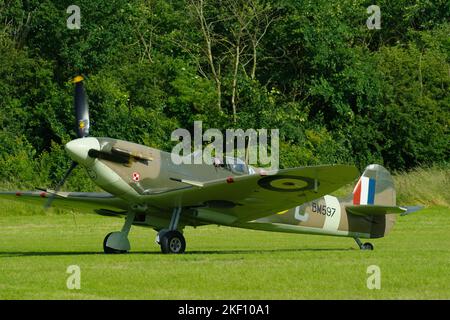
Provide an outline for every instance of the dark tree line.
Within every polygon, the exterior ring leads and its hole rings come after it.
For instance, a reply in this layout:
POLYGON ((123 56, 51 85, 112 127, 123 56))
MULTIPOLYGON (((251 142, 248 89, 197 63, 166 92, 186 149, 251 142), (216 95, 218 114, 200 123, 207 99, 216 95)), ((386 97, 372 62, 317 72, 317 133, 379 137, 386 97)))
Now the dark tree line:
MULTIPOLYGON (((63 144, 74 138, 71 77, 78 74, 86 74, 93 126, 90 133, 94 136, 108 136, 132 141, 167 150, 171 150, 170 134, 176 127, 190 128, 195 120, 202 120, 204 128, 278 128, 280 132, 280 162, 283 167, 327 163, 355 163, 361 168, 372 162, 383 164, 391 169, 402 170, 449 161, 450 81, 450 3, 444 0, 430 1, 409 0, 387 1, 340 0, 332 1, 281 0, 275 1, 253 0, 95 0, 0 0, 0 119, 3 127, 0 133, 0 171, 3 183, 28 187, 48 185, 63 174, 69 160, 63 150, 63 144), (369 30, 366 25, 367 6, 377 4, 381 10, 381 29, 369 30), (67 29, 67 6, 77 4, 81 10, 81 30, 67 29)), ((67 188, 78 189, 93 187, 80 169, 67 188)))

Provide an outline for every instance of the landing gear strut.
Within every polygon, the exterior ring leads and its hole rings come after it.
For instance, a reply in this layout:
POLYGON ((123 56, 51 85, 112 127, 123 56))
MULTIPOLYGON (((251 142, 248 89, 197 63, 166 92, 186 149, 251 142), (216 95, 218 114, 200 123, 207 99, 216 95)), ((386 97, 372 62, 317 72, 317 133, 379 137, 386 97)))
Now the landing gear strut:
POLYGON ((181 207, 178 207, 173 210, 171 221, 168 229, 164 229, 159 232, 156 239, 156 243, 160 244, 162 253, 171 253, 175 254, 184 253, 186 246, 186 242, 184 237, 182 233, 177 230, 179 220, 181 213, 181 207))
POLYGON ((106 254, 119 253, 127 253, 130 249, 130 244, 128 238, 128 236, 130 229, 135 217, 135 213, 130 211, 127 215, 124 225, 120 232, 113 232, 108 234, 105 238, 103 242, 103 249, 106 254))
POLYGON ((361 250, 373 250, 374 248, 372 244, 368 242, 363 244, 359 238, 355 237, 354 239, 358 245, 361 250))

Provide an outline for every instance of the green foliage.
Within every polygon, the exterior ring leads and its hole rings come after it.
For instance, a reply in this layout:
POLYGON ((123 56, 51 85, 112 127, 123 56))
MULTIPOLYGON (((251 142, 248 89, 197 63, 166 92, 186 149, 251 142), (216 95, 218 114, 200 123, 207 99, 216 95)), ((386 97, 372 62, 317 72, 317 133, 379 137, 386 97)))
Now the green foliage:
MULTIPOLYGON (((280 166, 285 167, 324 163, 354 163, 361 168, 374 161, 395 170, 407 170, 418 166, 449 162, 450 87, 450 30, 448 1, 378 1, 382 14, 382 30, 369 30, 366 26, 367 8, 372 2, 364 0, 327 1, 283 0, 272 2, 261 0, 233 0, 213 1, 116 0, 78 1, 82 14, 80 30, 69 30, 66 26, 68 1, 13 0, 0 2, 0 63, 1 179, 5 185, 18 184, 24 187, 50 186, 59 179, 70 163, 62 145, 74 138, 73 87, 69 80, 79 73, 86 75, 92 122, 92 135, 119 138, 167 150, 171 149, 170 134, 176 127, 191 128, 194 120, 202 120, 204 128, 263 128, 280 130, 280 166), (198 12, 203 13, 204 25, 198 12), (203 11, 196 10, 203 3, 203 11)), ((66 187, 78 190, 95 190, 94 186, 80 169, 66 187)))
POLYGON ((30 163, 33 163, 33 158, 35 154, 35 150, 23 136, 17 137, 10 133, 5 131, 0 131, 0 174, 2 178, 2 183, 8 186, 12 184, 19 183, 24 187, 28 187, 33 186, 33 182, 37 182, 38 178, 35 174, 33 166, 30 166, 30 163))
POLYGON ((424 164, 429 165, 435 162, 448 160, 449 154, 449 147, 450 91, 450 66, 446 61, 448 56, 425 46, 421 51, 414 43, 410 43, 409 47, 405 48, 396 47, 384 48, 379 53, 379 67, 384 76, 384 84, 382 101, 384 108, 379 118, 385 145, 382 151, 383 158, 389 167, 408 168, 424 164))

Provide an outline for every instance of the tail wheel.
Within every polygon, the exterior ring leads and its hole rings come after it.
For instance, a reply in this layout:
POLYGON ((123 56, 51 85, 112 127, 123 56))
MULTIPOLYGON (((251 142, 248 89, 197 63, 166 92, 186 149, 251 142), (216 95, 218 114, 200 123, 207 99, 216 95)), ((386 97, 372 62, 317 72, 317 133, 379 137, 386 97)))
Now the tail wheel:
POLYGON ((186 246, 186 242, 183 235, 179 231, 175 230, 171 231, 169 231, 165 233, 161 236, 160 241, 161 249, 162 253, 168 253, 177 254, 184 253, 186 246))
POLYGON ((364 243, 363 247, 361 248, 364 250, 373 250, 374 248, 374 246, 370 243, 364 243))

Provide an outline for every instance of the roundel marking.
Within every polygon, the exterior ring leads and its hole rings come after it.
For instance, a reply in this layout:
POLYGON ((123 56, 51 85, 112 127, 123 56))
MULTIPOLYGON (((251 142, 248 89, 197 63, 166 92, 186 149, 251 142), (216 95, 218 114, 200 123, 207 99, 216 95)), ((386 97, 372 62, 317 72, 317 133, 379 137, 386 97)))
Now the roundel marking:
POLYGON ((261 178, 258 182, 258 185, 265 189, 273 191, 282 192, 295 192, 309 190, 314 189, 314 179, 307 177, 288 175, 275 175, 261 178))
POLYGON ((137 172, 133 172, 132 176, 132 180, 136 182, 138 182, 140 179, 140 174, 137 172))

